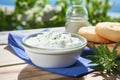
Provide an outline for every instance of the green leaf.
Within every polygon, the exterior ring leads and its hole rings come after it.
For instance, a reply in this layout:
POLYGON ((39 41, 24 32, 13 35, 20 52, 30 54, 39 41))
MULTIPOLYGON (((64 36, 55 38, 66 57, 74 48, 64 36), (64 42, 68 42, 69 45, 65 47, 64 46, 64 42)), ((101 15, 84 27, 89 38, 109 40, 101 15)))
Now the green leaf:
POLYGON ((120 69, 118 69, 118 66, 120 66, 120 57, 117 56, 117 52, 116 48, 119 46, 120 42, 118 42, 114 48, 113 51, 110 51, 106 44, 102 44, 98 46, 96 46, 92 43, 93 44, 92 48, 95 55, 91 55, 87 56, 89 58, 93 61, 89 63, 92 64, 99 64, 95 66, 93 66, 91 68, 96 70, 99 71, 105 71, 108 75, 112 73, 114 73, 118 74, 120 71, 120 69))
POLYGON ((96 70, 97 71, 103 71, 104 69, 105 68, 101 65, 97 65, 95 66, 91 66, 91 68, 96 70))
POLYGON ((120 44, 120 40, 119 43, 118 41, 113 49, 114 52, 120 44))

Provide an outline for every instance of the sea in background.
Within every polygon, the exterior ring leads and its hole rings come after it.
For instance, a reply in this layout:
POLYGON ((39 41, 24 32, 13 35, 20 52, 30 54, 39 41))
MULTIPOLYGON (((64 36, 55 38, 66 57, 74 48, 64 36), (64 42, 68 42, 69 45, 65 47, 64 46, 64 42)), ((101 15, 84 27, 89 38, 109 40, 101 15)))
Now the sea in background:
MULTIPOLYGON (((120 17, 120 0, 109 0, 109 3, 114 5, 112 6, 113 7, 109 10, 107 14, 110 16, 112 17, 110 18, 115 18, 120 17)), ((14 0, 0 0, 0 7, 6 7, 10 9, 8 10, 14 10, 15 6, 15 4, 14 0)), ((55 5, 53 4, 57 1, 55 0, 50 0, 50 4, 53 5, 55 5)))
MULTIPOLYGON (((109 10, 109 12, 113 12, 120 13, 120 0, 109 0, 110 3, 113 3, 113 7, 109 10)), ((14 0, 0 0, 0 5, 4 5, 5 7, 5 5, 10 6, 16 7, 15 6, 14 0)), ((50 2, 53 6, 56 0, 50 0, 50 2)))

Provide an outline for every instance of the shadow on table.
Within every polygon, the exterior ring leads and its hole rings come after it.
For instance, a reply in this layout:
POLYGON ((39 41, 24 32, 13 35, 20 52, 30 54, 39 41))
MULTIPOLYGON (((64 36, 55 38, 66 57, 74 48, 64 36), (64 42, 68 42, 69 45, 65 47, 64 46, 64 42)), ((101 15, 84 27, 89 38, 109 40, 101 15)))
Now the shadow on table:
POLYGON ((18 80, 84 80, 84 78, 82 77, 72 78, 74 77, 68 77, 56 74, 49 72, 43 70, 30 65, 28 65, 19 73, 18 78, 18 80))
POLYGON ((114 74, 109 76, 105 73, 101 72, 96 72, 98 73, 94 73, 93 77, 100 76, 104 78, 101 80, 120 80, 120 77, 115 75, 114 74))
POLYGON ((7 46, 3 49, 5 49, 9 51, 14 55, 16 56, 14 52, 10 47, 11 46, 7 46))
POLYGON ((18 76, 18 80, 90 80, 88 79, 93 80, 120 80, 114 76, 109 76, 109 77, 106 75, 100 72, 94 72, 89 74, 82 77, 83 76, 75 78, 71 77, 68 77, 56 74, 46 71, 43 70, 30 65, 26 65, 28 66, 24 66, 26 67, 20 72, 18 76))

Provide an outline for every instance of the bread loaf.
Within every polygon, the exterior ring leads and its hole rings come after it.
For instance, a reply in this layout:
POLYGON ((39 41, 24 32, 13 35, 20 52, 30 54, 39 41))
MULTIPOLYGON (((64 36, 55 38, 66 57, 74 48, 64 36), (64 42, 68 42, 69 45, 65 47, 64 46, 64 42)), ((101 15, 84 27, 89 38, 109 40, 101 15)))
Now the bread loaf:
POLYGON ((120 41, 120 23, 114 22, 103 22, 99 23, 96 25, 95 32, 100 36, 111 41, 116 42, 120 41))
POLYGON ((95 28, 94 26, 87 26, 89 27, 84 27, 80 28, 78 34, 83 36, 89 41, 91 41, 97 43, 111 43, 111 41, 106 39, 102 37, 97 34, 96 35, 95 28))

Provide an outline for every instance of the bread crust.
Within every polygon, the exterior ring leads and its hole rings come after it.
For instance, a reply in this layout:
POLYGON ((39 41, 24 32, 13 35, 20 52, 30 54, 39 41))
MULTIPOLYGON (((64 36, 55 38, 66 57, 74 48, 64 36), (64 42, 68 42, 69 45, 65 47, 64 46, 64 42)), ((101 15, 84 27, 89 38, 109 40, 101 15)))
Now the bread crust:
POLYGON ((83 27, 79 29, 78 34, 83 36, 89 41, 91 41, 97 43, 111 43, 111 41, 106 39, 102 37, 97 34, 96 35, 95 28, 94 26, 89 26, 87 27, 83 27))
POLYGON ((99 23, 96 25, 95 32, 100 36, 111 41, 116 42, 120 41, 120 23, 114 22, 103 22, 99 23))

